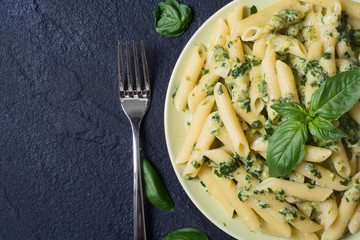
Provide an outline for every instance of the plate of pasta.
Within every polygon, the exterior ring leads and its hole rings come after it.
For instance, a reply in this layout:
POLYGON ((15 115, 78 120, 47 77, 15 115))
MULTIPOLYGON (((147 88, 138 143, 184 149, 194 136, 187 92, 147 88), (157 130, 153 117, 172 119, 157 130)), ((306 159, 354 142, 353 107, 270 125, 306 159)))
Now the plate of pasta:
POLYGON ((239 0, 226 5, 205 22, 192 37, 182 52, 174 68, 167 91, 164 120, 167 146, 174 170, 183 188, 192 201, 205 216, 225 232, 238 239, 345 239, 352 240, 360 238, 360 105, 360 1, 338 0, 283 0, 279 1, 239 0))

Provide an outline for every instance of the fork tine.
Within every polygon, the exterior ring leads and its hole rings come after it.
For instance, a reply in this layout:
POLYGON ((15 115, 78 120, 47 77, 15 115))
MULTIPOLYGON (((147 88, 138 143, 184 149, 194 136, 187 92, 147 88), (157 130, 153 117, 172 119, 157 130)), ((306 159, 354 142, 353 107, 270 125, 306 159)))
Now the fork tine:
POLYGON ((128 83, 128 91, 131 95, 133 92, 133 84, 132 80, 131 63, 130 54, 128 41, 125 42, 126 48, 126 65, 127 69, 128 83))
POLYGON ((122 97, 124 94, 124 80, 123 75, 124 77, 123 68, 123 62, 122 49, 120 41, 118 41, 118 83, 120 94, 122 97))
POLYGON ((147 61, 146 59, 146 55, 145 50, 144 43, 141 39, 141 54, 142 58, 143 72, 144 77, 145 81, 145 87, 146 91, 150 91, 150 86, 149 77, 147 61))
POLYGON ((133 41, 133 54, 134 60, 135 74, 136 86, 136 90, 139 94, 141 90, 140 78, 139 67, 139 65, 137 51, 136 44, 134 40, 133 41))

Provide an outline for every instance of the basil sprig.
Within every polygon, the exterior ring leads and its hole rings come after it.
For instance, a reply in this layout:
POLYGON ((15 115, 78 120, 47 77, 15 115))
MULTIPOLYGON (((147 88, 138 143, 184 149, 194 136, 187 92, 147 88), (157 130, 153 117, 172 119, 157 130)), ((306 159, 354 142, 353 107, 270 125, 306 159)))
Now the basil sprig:
POLYGON ((336 120, 351 109, 355 103, 359 100, 360 96, 360 76, 359 70, 353 70, 351 71, 343 72, 336 75, 326 80, 326 82, 312 95, 311 102, 311 106, 309 112, 311 117, 319 116, 325 119, 331 119, 336 120))
POLYGON ((310 132, 313 136, 315 136, 320 139, 328 141, 328 140, 332 140, 347 137, 347 135, 343 132, 337 128, 334 127, 330 122, 325 119, 321 117, 317 117, 308 123, 310 125, 308 125, 310 132))
POLYGON ((184 229, 179 229, 169 234, 164 238, 161 240, 208 240, 208 237, 201 231, 197 229, 191 228, 182 228, 184 229))
POLYGON ((302 105, 293 102, 277 104, 270 106, 276 111, 288 119, 277 128, 269 141, 269 146, 267 152, 267 164, 269 168, 269 173, 271 177, 275 177, 284 176, 294 169, 302 160, 305 155, 304 147, 307 140, 309 131, 314 136, 322 140, 328 141, 346 137, 346 134, 332 125, 328 120, 336 120, 351 109, 356 102, 360 99, 360 70, 354 70, 340 73, 328 79, 316 90, 311 99, 309 113, 302 105))
POLYGON ((142 157, 141 160, 141 165, 143 178, 144 192, 146 197, 149 202, 158 208, 166 211, 170 212, 174 210, 174 206, 172 200, 169 195, 159 175, 150 163, 146 158, 142 157))
POLYGON ((286 103, 280 104, 275 104, 270 107, 272 108, 280 114, 285 117, 295 119, 304 119, 306 118, 308 114, 304 106, 294 102, 290 102, 286 103))
POLYGON ((269 145, 267 153, 267 162, 269 169, 270 176, 283 176, 295 168, 297 164, 299 164, 305 155, 304 147, 308 137, 308 133, 307 129, 306 124, 300 121, 293 119, 289 119, 283 123, 276 129, 274 133, 270 139, 269 145))
POLYGON ((167 0, 164 2, 160 2, 157 7, 153 14, 154 14, 155 18, 155 30, 162 35, 168 37, 176 37, 182 34, 187 28, 192 19, 192 14, 191 10, 187 5, 179 3, 175 0, 167 0))

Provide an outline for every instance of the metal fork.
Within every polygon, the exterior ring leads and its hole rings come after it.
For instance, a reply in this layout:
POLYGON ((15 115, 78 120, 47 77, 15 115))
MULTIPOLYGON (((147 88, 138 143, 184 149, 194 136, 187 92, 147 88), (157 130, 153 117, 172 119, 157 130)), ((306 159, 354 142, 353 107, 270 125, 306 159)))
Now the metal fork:
POLYGON ((128 41, 125 42, 126 56, 127 88, 125 89, 122 49, 120 41, 118 41, 118 54, 119 88, 120 100, 122 108, 131 123, 133 140, 133 165, 134 181, 133 196, 134 230, 134 240, 146 240, 146 236, 144 212, 142 186, 140 160, 139 143, 139 134, 141 121, 147 110, 150 104, 150 99, 151 95, 149 77, 144 45, 142 40, 140 44, 141 48, 141 54, 143 70, 144 88, 141 88, 141 83, 137 50, 135 41, 133 41, 133 49, 134 69, 136 84, 136 89, 133 89, 133 83, 130 52, 128 41))

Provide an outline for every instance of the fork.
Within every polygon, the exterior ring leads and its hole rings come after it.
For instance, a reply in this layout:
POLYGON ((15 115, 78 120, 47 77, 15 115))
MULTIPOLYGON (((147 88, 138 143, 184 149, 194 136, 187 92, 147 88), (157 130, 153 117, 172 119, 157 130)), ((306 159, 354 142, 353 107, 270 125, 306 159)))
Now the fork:
POLYGON ((139 147, 139 134, 141 121, 147 110, 150 104, 151 94, 148 70, 144 45, 142 40, 140 44, 143 70, 144 88, 141 88, 141 84, 138 58, 136 44, 133 40, 133 51, 134 69, 136 84, 136 88, 133 90, 133 81, 129 45, 127 41, 125 42, 126 56, 127 88, 126 90, 125 88, 122 49, 120 41, 118 41, 118 56, 119 88, 120 100, 122 108, 131 123, 133 140, 133 172, 134 176, 133 199, 134 229, 134 240, 146 240, 146 235, 143 200, 142 186, 139 147))

